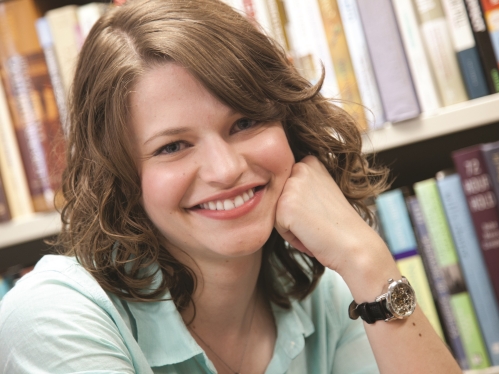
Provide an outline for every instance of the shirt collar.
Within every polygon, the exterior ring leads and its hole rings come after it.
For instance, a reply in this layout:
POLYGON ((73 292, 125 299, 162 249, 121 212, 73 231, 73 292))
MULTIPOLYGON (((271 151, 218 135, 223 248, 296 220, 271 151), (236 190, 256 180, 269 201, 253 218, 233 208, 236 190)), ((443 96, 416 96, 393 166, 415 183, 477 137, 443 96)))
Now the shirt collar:
MULTIPOLYGON (((137 342, 151 367, 158 367, 174 364, 185 361, 197 355, 202 354, 208 366, 212 366, 202 349, 190 334, 173 302, 170 300, 150 303, 134 302, 128 303, 129 309, 135 320, 137 331, 137 342)), ((272 308, 277 328, 277 340, 275 345, 273 357, 269 365, 270 372, 285 372, 289 366, 290 362, 303 350, 305 343, 305 338, 309 336, 315 331, 313 323, 309 316, 299 302, 293 301, 290 309, 284 309, 272 304, 272 308)), ((170 294, 166 293, 165 298, 170 298, 170 294)))

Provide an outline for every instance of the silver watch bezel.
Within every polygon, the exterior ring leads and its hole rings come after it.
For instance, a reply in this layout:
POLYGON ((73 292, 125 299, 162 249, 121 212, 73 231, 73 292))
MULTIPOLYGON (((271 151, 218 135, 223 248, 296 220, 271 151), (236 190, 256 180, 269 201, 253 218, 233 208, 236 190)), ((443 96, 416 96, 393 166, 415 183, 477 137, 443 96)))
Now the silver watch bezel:
POLYGON ((396 281, 392 279, 388 279, 388 291, 385 293, 377 297, 375 301, 379 302, 386 299, 386 308, 391 314, 391 316, 387 315, 386 322, 388 322, 394 319, 403 319, 407 318, 412 315, 416 307, 417 302, 416 297, 414 290, 407 279, 403 275, 400 280, 396 281), (395 290, 402 285, 412 293, 412 302, 409 309, 406 313, 402 314, 398 313, 393 307, 392 302, 392 296, 395 290))

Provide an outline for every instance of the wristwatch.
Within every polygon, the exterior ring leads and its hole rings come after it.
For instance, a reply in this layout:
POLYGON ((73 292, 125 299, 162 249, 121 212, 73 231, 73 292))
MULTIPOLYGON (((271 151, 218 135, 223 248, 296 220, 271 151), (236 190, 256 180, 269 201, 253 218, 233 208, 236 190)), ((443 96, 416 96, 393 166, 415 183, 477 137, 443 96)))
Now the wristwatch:
POLYGON ((352 319, 358 319, 360 316, 367 324, 372 324, 379 320, 384 320, 386 323, 395 319, 403 319, 408 317, 414 312, 416 305, 416 296, 414 291, 408 280, 403 275, 401 280, 395 281, 391 279, 388 280, 388 291, 376 298, 374 302, 358 304, 353 300, 349 307, 349 317, 352 319))

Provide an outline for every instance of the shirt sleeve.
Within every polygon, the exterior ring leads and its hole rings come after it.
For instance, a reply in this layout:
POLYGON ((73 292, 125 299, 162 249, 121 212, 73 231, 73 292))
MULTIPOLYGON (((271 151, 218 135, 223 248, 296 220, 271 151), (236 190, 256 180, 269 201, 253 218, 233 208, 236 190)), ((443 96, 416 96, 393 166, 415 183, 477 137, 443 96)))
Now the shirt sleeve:
POLYGON ((37 374, 67 374, 71 373, 118 374, 135 373, 133 363, 126 346, 114 322, 107 312, 93 301, 89 295, 84 295, 60 279, 34 276, 27 280, 22 279, 5 297, 0 304, 0 373, 37 374))

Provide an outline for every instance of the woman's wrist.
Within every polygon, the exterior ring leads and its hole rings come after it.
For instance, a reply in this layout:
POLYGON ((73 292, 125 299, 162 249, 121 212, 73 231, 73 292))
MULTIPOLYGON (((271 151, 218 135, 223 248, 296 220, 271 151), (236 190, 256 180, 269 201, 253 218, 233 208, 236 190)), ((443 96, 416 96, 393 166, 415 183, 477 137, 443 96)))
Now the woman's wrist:
POLYGON ((341 275, 347 284, 355 300, 360 303, 368 301, 374 301, 375 298, 385 292, 387 287, 387 280, 391 278, 397 280, 402 276, 392 256, 383 240, 380 238, 371 241, 369 246, 353 249, 345 259, 339 264, 335 270, 341 275))

